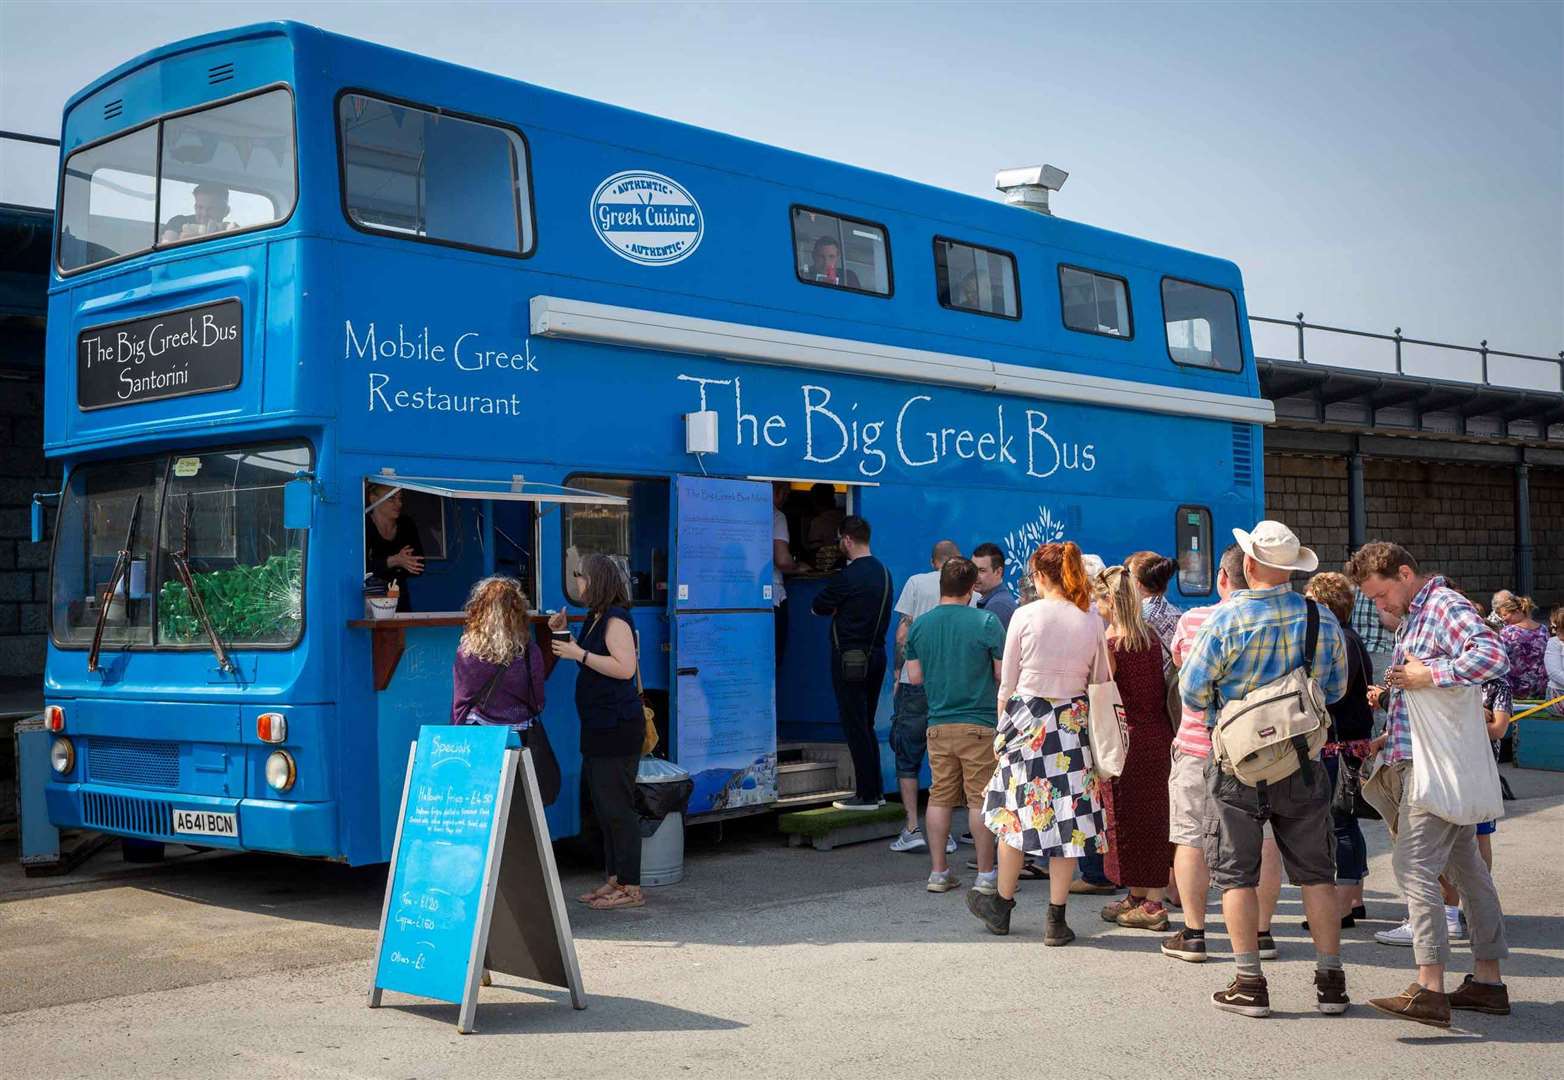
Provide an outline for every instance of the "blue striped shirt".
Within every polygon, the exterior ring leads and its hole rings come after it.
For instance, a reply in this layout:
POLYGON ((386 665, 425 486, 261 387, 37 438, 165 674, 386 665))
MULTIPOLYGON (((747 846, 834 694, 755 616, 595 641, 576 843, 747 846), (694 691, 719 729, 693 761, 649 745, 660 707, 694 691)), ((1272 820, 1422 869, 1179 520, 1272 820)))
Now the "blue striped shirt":
MULTIPOLYGON (((1208 617, 1180 670, 1180 692, 1186 708, 1206 712, 1208 727, 1214 725, 1221 704, 1244 697, 1257 688, 1278 679, 1302 663, 1307 621, 1307 601, 1285 584, 1270 588, 1239 590, 1208 617)), ((1319 631, 1312 672, 1329 704, 1338 701, 1347 690, 1348 670, 1343 635, 1332 613, 1319 604, 1319 631)))

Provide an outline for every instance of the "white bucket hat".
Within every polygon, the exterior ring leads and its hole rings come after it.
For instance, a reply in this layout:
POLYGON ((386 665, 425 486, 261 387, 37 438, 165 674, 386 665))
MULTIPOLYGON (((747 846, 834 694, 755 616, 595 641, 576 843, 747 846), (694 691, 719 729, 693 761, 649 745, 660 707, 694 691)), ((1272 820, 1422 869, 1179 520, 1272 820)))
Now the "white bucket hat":
POLYGON ((1233 536, 1244 552, 1261 564, 1276 569, 1312 573, 1320 564, 1314 551, 1301 545, 1296 535, 1282 523, 1271 520, 1260 521, 1251 532, 1234 527, 1233 536))
POLYGON ((1088 579, 1093 579, 1105 569, 1104 560, 1096 554, 1088 553, 1081 556, 1084 570, 1088 579))

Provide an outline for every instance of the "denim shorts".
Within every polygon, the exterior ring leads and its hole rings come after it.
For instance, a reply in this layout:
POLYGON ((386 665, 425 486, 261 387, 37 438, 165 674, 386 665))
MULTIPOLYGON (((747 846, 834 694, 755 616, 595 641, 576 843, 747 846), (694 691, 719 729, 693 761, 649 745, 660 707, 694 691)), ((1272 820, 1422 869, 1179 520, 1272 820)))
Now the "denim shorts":
POLYGON ((928 707, 925 689, 922 685, 898 683, 893 693, 893 714, 889 742, 895 758, 897 778, 918 778, 927 752, 927 733, 928 707))

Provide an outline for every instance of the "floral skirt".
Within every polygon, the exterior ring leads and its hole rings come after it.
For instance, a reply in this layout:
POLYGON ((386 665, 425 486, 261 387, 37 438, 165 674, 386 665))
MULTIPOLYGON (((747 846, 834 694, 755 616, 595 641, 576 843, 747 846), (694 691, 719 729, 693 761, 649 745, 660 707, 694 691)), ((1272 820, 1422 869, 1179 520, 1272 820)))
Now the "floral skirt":
POLYGON ((1094 769, 1087 729, 1088 699, 1052 699, 1019 695, 1011 698, 994 740, 999 763, 987 790, 984 811, 985 824, 1001 842, 1036 856, 1076 858, 1092 852, 1106 853, 1108 846, 1098 777, 1094 769))

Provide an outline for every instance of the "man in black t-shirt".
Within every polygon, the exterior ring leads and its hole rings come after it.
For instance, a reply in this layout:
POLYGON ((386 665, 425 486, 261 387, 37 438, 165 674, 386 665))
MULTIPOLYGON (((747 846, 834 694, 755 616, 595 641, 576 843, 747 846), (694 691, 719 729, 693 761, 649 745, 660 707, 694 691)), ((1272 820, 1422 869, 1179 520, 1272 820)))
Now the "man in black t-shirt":
POLYGON ((841 524, 839 543, 848 564, 830 578, 811 606, 815 615, 832 616, 831 679, 854 768, 856 796, 833 803, 840 810, 873 810, 884 804, 879 748, 874 719, 887 665, 885 642, 893 584, 887 568, 870 552, 870 525, 859 516, 847 516, 841 524))

